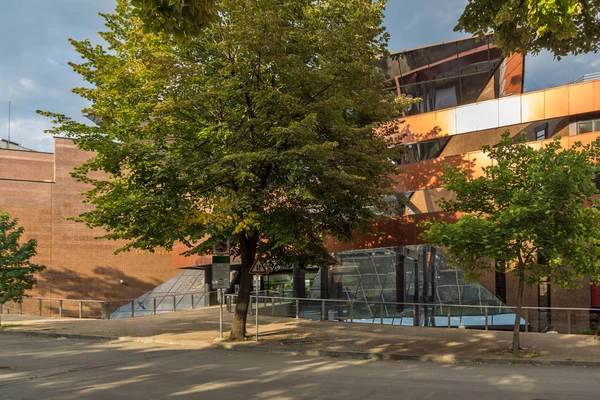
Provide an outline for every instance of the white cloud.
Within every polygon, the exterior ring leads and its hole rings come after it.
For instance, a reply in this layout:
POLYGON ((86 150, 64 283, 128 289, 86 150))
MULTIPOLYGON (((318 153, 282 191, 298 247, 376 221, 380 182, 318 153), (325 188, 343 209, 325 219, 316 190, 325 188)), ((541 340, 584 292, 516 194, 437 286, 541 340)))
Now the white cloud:
POLYGON ((59 67, 61 66, 59 62, 53 59, 48 57, 47 59, 46 57, 46 61, 50 64, 54 66, 59 67))
POLYGON ((37 86, 36 82, 29 78, 25 77, 24 77, 19 80, 20 85, 26 90, 29 91, 36 91, 38 88, 38 84, 37 86))

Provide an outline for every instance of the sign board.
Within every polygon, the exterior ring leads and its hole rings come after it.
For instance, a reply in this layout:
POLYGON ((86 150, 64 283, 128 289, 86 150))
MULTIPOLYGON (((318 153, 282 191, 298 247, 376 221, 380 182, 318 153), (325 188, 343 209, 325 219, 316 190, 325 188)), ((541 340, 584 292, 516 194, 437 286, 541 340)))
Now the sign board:
POLYGON ((230 245, 228 240, 218 240, 213 247, 213 254, 219 256, 229 256, 230 254, 230 245))
POLYGON ((213 256, 212 269, 212 289, 228 289, 230 285, 230 261, 229 256, 213 256))
POLYGON ((269 270, 265 267, 263 263, 260 259, 256 259, 251 268, 249 272, 251 274, 268 274, 269 270))

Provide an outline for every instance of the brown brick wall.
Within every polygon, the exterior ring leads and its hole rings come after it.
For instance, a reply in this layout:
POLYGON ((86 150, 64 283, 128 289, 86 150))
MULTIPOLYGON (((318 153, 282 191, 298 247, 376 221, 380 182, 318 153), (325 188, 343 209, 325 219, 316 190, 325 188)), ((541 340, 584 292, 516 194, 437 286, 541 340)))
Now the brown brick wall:
MULTIPOLYGON (((32 294, 47 297, 110 300, 136 297, 170 278, 180 271, 171 268, 171 256, 164 251, 159 254, 152 254, 138 250, 113 255, 121 244, 113 241, 94 239, 103 233, 98 229, 89 229, 83 224, 69 221, 64 218, 75 216, 90 207, 83 203, 81 194, 87 187, 72 178, 70 174, 74 167, 80 165, 87 160, 90 154, 76 148, 71 139, 55 138, 55 154, 0 150, 0 209, 8 211, 13 216, 18 218, 26 233, 26 239, 33 238, 38 239, 38 255, 35 261, 48 267, 39 275, 37 287, 32 294)), ((44 304, 44 313, 50 312, 44 304)))

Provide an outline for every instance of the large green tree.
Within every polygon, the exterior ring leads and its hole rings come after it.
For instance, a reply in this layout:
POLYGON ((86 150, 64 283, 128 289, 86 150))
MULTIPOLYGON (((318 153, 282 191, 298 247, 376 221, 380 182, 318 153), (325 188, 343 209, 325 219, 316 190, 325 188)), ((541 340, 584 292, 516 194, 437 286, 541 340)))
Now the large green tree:
POLYGON ((36 282, 35 274, 43 270, 45 267, 31 262, 31 258, 35 256, 37 243, 35 239, 24 242, 21 239, 25 228, 18 226, 18 219, 11 220, 9 214, 5 212, 0 212, 0 305, 10 301, 20 302, 25 295, 26 291, 32 289, 36 282))
POLYGON ((496 44, 506 53, 529 53, 536 54, 542 50, 548 50, 558 57, 565 56, 569 54, 577 54, 597 51, 600 43, 600 0, 469 0, 467 5, 456 26, 454 31, 465 31, 475 35, 482 36, 493 31, 496 44))
POLYGON ((150 250, 158 246, 169 248, 177 241, 188 245, 191 253, 209 253, 214 240, 229 238, 242 264, 239 296, 230 338, 238 340, 244 337, 251 282, 249 270, 257 256, 277 267, 304 266, 327 266, 334 262, 324 245, 327 235, 350 240, 352 233, 387 208, 383 200, 391 188, 391 176, 397 172, 392 161, 402 152, 396 138, 377 121, 385 121, 403 104, 390 98, 382 91, 383 77, 372 61, 384 54, 387 37, 382 25, 384 2, 359 0, 223 0, 221 20, 206 27, 202 34, 184 41, 173 41, 168 33, 146 33, 128 2, 120 1, 115 15, 105 15, 109 30, 101 35, 111 45, 108 49, 86 41, 71 41, 84 60, 71 66, 92 86, 73 90, 93 104, 86 111, 97 123, 96 127, 80 124, 66 116, 47 113, 56 122, 52 133, 73 137, 80 148, 96 154, 74 174, 76 178, 92 185, 86 200, 96 207, 80 217, 91 226, 104 227, 107 238, 128 240, 124 249, 135 247, 150 250))
POLYGON ((577 286, 585 275, 595 279, 600 278, 600 209, 597 201, 592 198, 598 192, 593 181, 600 154, 600 141, 584 146, 577 142, 572 148, 563 149, 558 139, 536 150, 521 140, 515 143, 505 134, 500 144, 493 148, 484 146, 483 150, 493 163, 483 169, 483 176, 470 180, 468 170, 448 168, 443 178, 445 188, 454 193, 456 197, 439 203, 445 212, 464 213, 456 223, 428 222, 424 238, 427 242, 447 248, 453 264, 466 272, 469 278, 476 279, 494 270, 497 261, 502 269, 513 273, 518 279, 516 313, 512 349, 516 352, 520 347, 519 335, 524 284, 547 282, 562 288, 577 286))
POLYGON ((131 0, 134 12, 142 21, 146 30, 151 31, 159 32, 163 31, 172 34, 179 39, 197 35, 201 33, 207 24, 213 23, 219 18, 218 3, 216 0, 131 0))

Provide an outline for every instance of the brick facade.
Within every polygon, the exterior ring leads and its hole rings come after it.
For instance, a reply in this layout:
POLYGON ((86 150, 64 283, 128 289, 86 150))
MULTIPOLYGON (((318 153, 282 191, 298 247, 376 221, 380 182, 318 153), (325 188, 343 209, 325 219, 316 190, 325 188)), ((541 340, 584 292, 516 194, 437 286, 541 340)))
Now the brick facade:
MULTIPOLYGON (((82 202, 83 198, 81 194, 87 187, 69 176, 73 168, 84 163, 90 154, 76 148, 72 140, 63 138, 55 138, 55 154, 46 153, 0 149, 0 209, 19 219, 19 224, 25 228, 25 239, 36 239, 38 243, 36 262, 47 267, 38 278, 38 284, 32 295, 53 298, 115 300, 137 297, 180 272, 171 267, 171 256, 164 251, 154 254, 137 250, 113 255, 121 243, 94 238, 102 234, 101 230, 88 228, 84 224, 66 220, 65 217, 73 217, 86 210, 88 206, 82 202)), ((55 311, 56 304, 45 304, 44 314, 55 311)))

